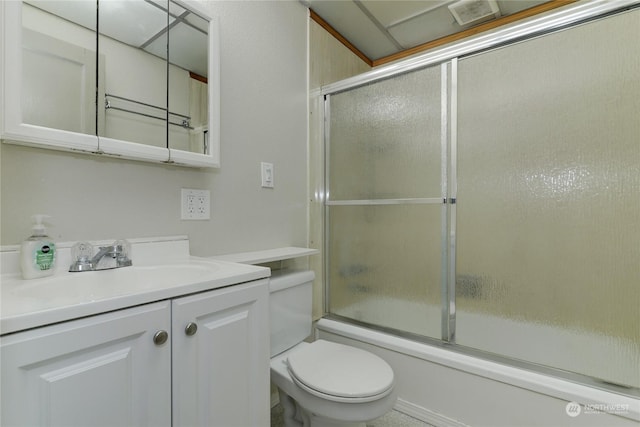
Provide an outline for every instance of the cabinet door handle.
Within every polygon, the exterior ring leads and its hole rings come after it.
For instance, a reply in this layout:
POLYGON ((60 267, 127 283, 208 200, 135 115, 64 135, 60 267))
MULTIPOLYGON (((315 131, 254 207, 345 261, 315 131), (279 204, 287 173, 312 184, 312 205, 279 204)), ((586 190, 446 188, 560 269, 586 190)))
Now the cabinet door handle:
POLYGON ((196 323, 194 322, 190 322, 186 325, 185 330, 185 334, 188 336, 192 336, 196 334, 198 328, 196 323))
POLYGON ((168 332, 164 330, 159 330, 161 331, 158 331, 154 334, 153 339, 154 344, 158 345, 159 346, 165 343, 168 339, 168 332))

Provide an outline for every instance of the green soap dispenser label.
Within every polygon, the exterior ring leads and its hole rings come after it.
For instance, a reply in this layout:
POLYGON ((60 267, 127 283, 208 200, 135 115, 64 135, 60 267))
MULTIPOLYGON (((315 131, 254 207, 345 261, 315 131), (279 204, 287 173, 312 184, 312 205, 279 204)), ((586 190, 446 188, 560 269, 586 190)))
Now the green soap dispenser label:
POLYGON ((40 247, 35 253, 35 265, 38 270, 42 271, 51 269, 53 266, 55 254, 55 244, 46 244, 40 247))

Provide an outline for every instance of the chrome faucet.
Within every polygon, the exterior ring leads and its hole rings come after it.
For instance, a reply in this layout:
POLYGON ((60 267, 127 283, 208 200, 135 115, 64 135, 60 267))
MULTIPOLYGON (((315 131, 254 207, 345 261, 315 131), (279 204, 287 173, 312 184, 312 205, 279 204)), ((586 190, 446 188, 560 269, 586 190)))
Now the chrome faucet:
POLYGON ((98 270, 131 266, 132 262, 128 257, 128 255, 123 245, 117 242, 112 245, 101 247, 96 255, 91 260, 94 270, 98 270))
POLYGON ((131 266, 133 261, 129 258, 130 248, 130 244, 125 240, 119 240, 108 246, 101 246, 95 256, 92 256, 93 252, 93 247, 90 243, 83 242, 78 243, 72 247, 72 259, 74 260, 69 269, 70 272, 94 271, 131 266))

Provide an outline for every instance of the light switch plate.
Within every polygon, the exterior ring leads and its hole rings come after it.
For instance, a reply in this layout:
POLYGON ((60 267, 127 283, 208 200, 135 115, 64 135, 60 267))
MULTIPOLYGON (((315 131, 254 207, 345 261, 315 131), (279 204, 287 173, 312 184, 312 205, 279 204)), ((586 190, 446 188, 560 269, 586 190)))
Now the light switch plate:
POLYGON ((181 219, 186 220, 210 220, 210 190, 186 189, 181 189, 181 219))
POLYGON ((272 163, 268 163, 262 162, 261 164, 261 168, 262 188, 274 188, 274 167, 272 163))

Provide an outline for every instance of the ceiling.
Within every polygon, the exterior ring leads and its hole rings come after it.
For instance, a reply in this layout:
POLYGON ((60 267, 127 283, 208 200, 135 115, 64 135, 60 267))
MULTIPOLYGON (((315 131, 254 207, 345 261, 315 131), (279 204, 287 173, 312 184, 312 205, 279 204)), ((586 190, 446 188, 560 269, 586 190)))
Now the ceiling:
POLYGON ((375 64, 376 61, 428 42, 463 31, 485 22, 510 15, 548 2, 546 1, 516 0, 497 1, 493 2, 494 11, 497 5, 497 13, 465 25, 460 25, 450 10, 449 5, 459 11, 472 13, 486 11, 490 4, 489 0, 455 0, 451 1, 431 0, 300 0, 334 29, 375 64))

